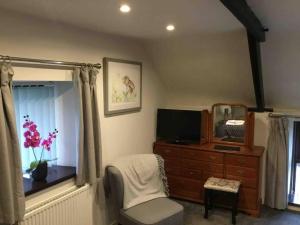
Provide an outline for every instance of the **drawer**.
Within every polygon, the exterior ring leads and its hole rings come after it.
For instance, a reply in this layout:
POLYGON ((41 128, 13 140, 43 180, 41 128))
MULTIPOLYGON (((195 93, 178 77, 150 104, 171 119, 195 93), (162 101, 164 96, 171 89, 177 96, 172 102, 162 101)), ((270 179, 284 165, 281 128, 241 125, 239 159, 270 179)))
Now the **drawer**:
POLYGON ((203 152, 203 161, 206 161, 219 164, 223 164, 224 162, 224 155, 223 153, 207 152, 203 152))
POLYGON ((223 164, 209 163, 204 163, 203 166, 203 170, 207 172, 214 173, 218 173, 223 174, 224 170, 224 166, 223 164))
POLYGON ((207 179, 211 177, 223 178, 224 177, 223 173, 212 172, 204 171, 203 170, 203 174, 202 178, 205 183, 207 179))
POLYGON ((258 198, 258 194, 256 190, 248 188, 242 188, 240 189, 239 202, 239 207, 249 209, 257 209, 258 198))
POLYGON ((188 150, 183 150, 182 153, 182 158, 189 159, 199 160, 203 160, 203 153, 202 151, 188 150))
POLYGON ((165 169, 169 167, 181 167, 181 160, 179 158, 169 157, 164 157, 164 163, 165 169))
POLYGON ((186 159, 182 159, 182 167, 186 168, 195 169, 202 169, 204 171, 219 173, 223 173, 223 168, 224 168, 223 164, 210 163, 203 161, 190 160, 186 159))
POLYGON ((223 159, 224 157, 223 153, 208 152, 204 151, 188 150, 182 150, 182 158, 189 159, 205 161, 210 162, 218 163, 222 164, 223 163, 223 159))
POLYGON ((182 167, 186 168, 195 169, 202 169, 204 165, 205 164, 201 161, 191 160, 186 159, 182 159, 182 167))
POLYGON ((244 177, 240 177, 231 175, 227 175, 224 177, 228 178, 226 179, 237 180, 241 182, 241 187, 256 188, 257 188, 257 179, 248 178, 244 177))
POLYGON ((225 177, 228 179, 238 180, 241 181, 242 186, 245 187, 255 188, 257 187, 258 179, 258 175, 256 169, 243 167, 229 166, 227 164, 226 168, 225 177))
POLYGON ((197 191, 199 192, 194 192, 182 190, 170 190, 170 192, 169 192, 171 197, 178 198, 191 201, 198 202, 203 202, 203 192, 197 191))
POLYGON ((196 170, 183 168, 182 171, 182 175, 185 177, 194 179, 199 180, 201 180, 203 175, 203 171, 201 170, 196 170))
POLYGON ((225 159, 225 163, 228 165, 230 165, 242 167, 247 167, 257 169, 259 165, 259 158, 255 157, 248 156, 236 155, 232 155, 226 154, 225 159))
POLYGON ((168 183, 170 191, 175 192, 185 191, 188 192, 194 192, 201 193, 201 192, 203 188, 203 183, 202 181, 198 181, 186 178, 170 176, 168 178, 168 183))
POLYGON ((234 176, 243 177, 249 178, 256 179, 258 174, 257 175, 257 170, 252 168, 241 167, 233 166, 226 165, 226 175, 230 175, 234 176))
POLYGON ((164 158, 165 157, 179 157, 179 155, 181 151, 181 149, 179 148, 172 147, 166 146, 168 147, 164 146, 155 146, 154 153, 160 155, 164 158))
POLYGON ((168 181, 170 196, 173 197, 185 199, 187 200, 198 201, 198 202, 203 200, 203 182, 190 179, 186 178, 179 177, 169 176, 168 181))
POLYGON ((177 176, 181 176, 182 174, 181 169, 178 167, 173 167, 169 166, 171 167, 165 167, 165 171, 167 176, 173 175, 177 176))

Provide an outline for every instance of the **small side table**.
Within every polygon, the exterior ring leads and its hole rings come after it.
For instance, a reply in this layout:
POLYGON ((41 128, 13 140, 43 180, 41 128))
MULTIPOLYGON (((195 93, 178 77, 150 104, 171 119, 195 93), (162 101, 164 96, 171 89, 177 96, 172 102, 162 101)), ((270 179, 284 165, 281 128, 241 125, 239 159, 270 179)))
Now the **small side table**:
POLYGON ((204 186, 204 190, 205 194, 204 198, 205 206, 205 211, 204 218, 208 219, 208 213, 209 205, 213 205, 213 198, 214 192, 224 192, 229 193, 232 197, 232 224, 236 225, 236 221, 237 209, 238 205, 239 193, 240 181, 224 179, 222 178, 209 177, 204 186))

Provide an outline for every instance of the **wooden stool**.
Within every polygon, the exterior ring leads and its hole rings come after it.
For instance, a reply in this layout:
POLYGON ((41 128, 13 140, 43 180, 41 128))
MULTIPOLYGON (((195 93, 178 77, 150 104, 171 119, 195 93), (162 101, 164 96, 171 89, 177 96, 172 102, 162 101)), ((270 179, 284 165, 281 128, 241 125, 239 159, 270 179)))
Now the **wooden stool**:
POLYGON ((205 205, 205 211, 204 218, 208 219, 208 208, 213 205, 213 196, 214 192, 224 192, 229 193, 232 197, 232 224, 236 224, 236 219, 238 203, 239 193, 240 181, 230 180, 219 178, 210 177, 206 182, 204 185, 205 199, 204 197, 205 205))

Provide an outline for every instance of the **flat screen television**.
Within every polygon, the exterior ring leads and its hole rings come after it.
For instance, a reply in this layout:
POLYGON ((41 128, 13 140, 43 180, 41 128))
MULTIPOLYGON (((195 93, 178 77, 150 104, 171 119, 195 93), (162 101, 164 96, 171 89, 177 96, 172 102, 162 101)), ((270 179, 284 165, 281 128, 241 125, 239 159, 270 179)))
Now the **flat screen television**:
POLYGON ((201 137, 201 111, 184 110, 162 109, 158 109, 157 116, 157 128, 156 132, 157 140, 164 140, 171 143, 185 144, 200 143, 201 137))

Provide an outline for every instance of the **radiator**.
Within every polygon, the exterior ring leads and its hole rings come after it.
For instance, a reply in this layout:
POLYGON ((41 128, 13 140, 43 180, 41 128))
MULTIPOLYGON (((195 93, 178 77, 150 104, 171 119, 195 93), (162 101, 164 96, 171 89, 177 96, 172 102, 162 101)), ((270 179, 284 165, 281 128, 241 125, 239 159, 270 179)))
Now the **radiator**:
POLYGON ((90 188, 88 184, 80 188, 74 187, 70 188, 62 193, 40 202, 26 209, 26 213, 24 219, 20 224, 23 225, 92 225, 92 212, 91 199, 89 190, 90 188))

